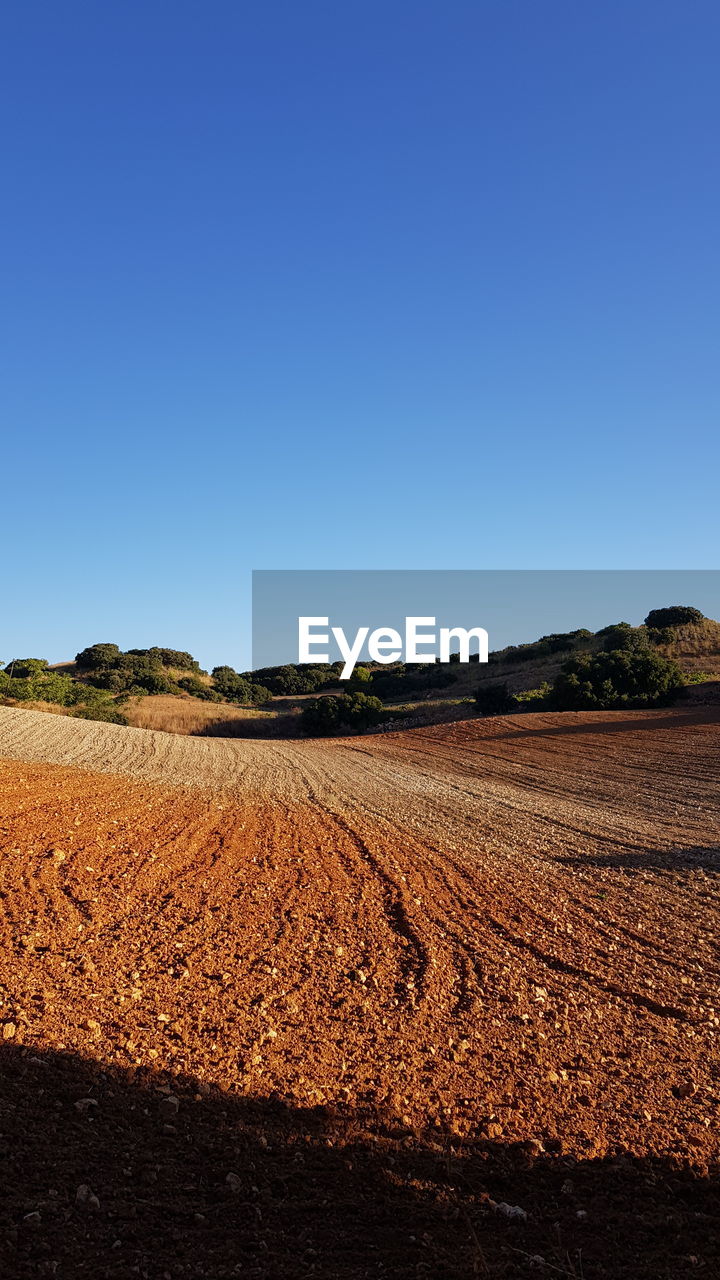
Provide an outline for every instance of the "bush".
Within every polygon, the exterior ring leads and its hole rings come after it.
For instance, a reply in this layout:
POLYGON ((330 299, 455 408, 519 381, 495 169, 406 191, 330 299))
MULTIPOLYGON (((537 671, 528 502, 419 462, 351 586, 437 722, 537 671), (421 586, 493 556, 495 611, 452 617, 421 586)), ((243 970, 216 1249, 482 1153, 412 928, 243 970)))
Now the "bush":
POLYGON ((48 663, 47 659, 31 658, 17 658, 6 664, 6 672, 10 677, 19 679, 31 677, 39 674, 47 669, 48 663))
POLYGON ((546 681, 534 689, 521 691, 516 696, 519 711, 537 711, 545 709, 552 705, 552 685, 546 681))
POLYGON ((552 703, 558 710, 581 709, 601 710, 666 705, 675 700, 684 683, 682 672, 676 663, 661 656, 649 649, 641 650, 616 650, 595 655, 583 654, 565 663, 553 686, 552 703))
POLYGON ((622 621, 615 624, 611 624, 600 629, 595 633, 597 637, 602 638, 606 637, 618 628, 628 628, 632 625, 624 621, 622 621))
POLYGON ((25 701, 23 691, 27 685, 27 681, 16 681, 11 677, 7 671, 0 671, 0 696, 5 697, 14 697, 25 701), (13 692, 14 685, 19 692, 13 692))
POLYGON ((213 669, 212 675, 215 687, 223 697, 231 701, 246 702, 250 701, 250 681, 239 675, 231 666, 221 666, 213 669))
POLYGON ((144 671, 136 671, 132 673, 133 684, 140 686, 147 693, 152 695, 177 693, 178 686, 160 670, 150 668, 144 671))
POLYGON ((537 641, 515 646, 509 646, 502 650, 495 651, 489 655, 489 664, 510 664, 539 661, 557 653, 586 647, 588 642, 593 639, 593 633, 585 628, 580 628, 567 633, 553 633, 543 636, 537 641))
POLYGON ((87 677, 88 685, 97 689, 106 690, 110 692, 122 692, 127 691, 129 678, 128 673, 119 669, 95 670, 87 677))
POLYGON ((124 682, 123 687, 127 689, 134 685, 139 687, 149 694, 164 694, 177 692, 177 685, 170 679, 157 658, 149 656, 144 657, 124 655, 121 662, 120 673, 124 682))
POLYGON ((223 701, 223 697, 221 693, 218 689, 208 686, 195 675, 183 677, 178 680, 178 687, 192 696, 206 701, 219 702, 223 701))
POLYGON ((621 650, 630 651, 636 651, 646 649, 648 644, 647 632, 634 627, 627 623, 622 622, 605 628, 597 634, 603 636, 603 651, 608 652, 621 650))
POLYGON ((484 716, 491 716, 505 714, 517 708, 517 700, 509 691, 506 683, 499 683, 478 688, 475 695, 475 704, 477 712, 484 716))
POLYGON ((274 695, 281 696, 289 696, 315 692, 328 685, 337 683, 337 673, 334 665, 316 667, 303 664, 286 664, 282 666, 257 669, 256 671, 244 673, 244 678, 250 682, 258 681, 274 695))
POLYGON ((178 687, 167 674, 157 658, 126 654, 121 654, 117 666, 104 669, 93 670, 88 677, 88 682, 97 688, 117 693, 138 689, 147 694, 175 693, 178 687))
POLYGON ((75 660, 78 667, 82 670, 96 670, 118 666, 123 655, 117 644, 99 643, 88 647, 77 654, 75 660))
POLYGON ((162 666, 199 673, 200 669, 199 663, 195 660, 191 654, 185 651, 178 651, 168 648, 153 647, 147 651, 145 656, 157 659, 162 666))
POLYGON ((373 673, 365 666, 361 665, 355 667, 347 683, 348 691, 363 691, 367 692, 373 680, 373 673))
MULTIPOLYGON (((221 666, 213 669, 212 673, 215 686, 221 696, 230 701, 245 705, 261 705, 269 701, 272 696, 272 690, 263 684, 257 683, 248 678, 253 672, 242 676, 229 666, 221 666)), ((186 681, 180 681, 181 686, 186 681)))
POLYGON ((309 735, 318 736, 334 735, 345 732, 359 732, 375 726, 385 719, 390 718, 380 699, 358 692, 335 696, 331 695, 312 700, 304 709, 300 718, 302 730, 309 735))
POLYGON ((154 646, 150 648, 140 649, 136 648, 127 650, 124 656, 147 658, 158 662, 161 666, 198 673, 202 672, 199 664, 189 652, 154 646))
POLYGON ((97 704, 92 706, 86 706, 80 707, 71 713, 74 718, 80 718, 88 720, 124 725, 128 724, 127 718, 110 704, 97 704))
POLYGON ((40 671, 37 675, 21 679, 10 678, 6 672, 0 672, 0 695, 22 702, 44 702, 67 707, 83 705, 88 708, 107 707, 111 705, 108 695, 99 689, 81 683, 68 676, 49 671, 40 671))
POLYGON ((374 674, 371 687, 374 693, 384 699, 402 698, 407 699, 415 693, 431 689, 436 690, 457 682, 459 674, 444 667, 427 664, 412 664, 384 673, 379 671, 374 674))
POLYGON ((251 683, 249 687, 250 691, 249 701, 255 706, 261 706, 271 701, 273 695, 270 689, 261 684, 255 683, 251 683))
POLYGON ((698 609, 688 606, 673 606, 664 608, 651 610, 645 619, 645 624, 648 628, 659 629, 689 624, 696 624, 704 620, 704 615, 698 609))
POLYGON ((668 645, 674 642, 676 638, 676 630, 672 627, 665 627, 663 628, 646 628, 646 635, 649 643, 656 646, 664 645, 668 645))
POLYGON ((11 677, 7 671, 0 672, 0 695, 20 701, 43 701, 65 706, 74 704, 77 700, 76 692, 79 686, 70 677, 47 671, 41 668, 36 674, 23 678, 11 677))

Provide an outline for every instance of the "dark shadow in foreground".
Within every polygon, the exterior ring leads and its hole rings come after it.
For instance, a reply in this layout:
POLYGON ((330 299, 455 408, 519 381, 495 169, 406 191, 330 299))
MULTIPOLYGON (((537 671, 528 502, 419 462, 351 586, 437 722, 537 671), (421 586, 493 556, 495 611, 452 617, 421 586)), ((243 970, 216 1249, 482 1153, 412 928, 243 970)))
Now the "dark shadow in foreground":
POLYGON ((267 739, 285 738, 297 738, 299 734, 299 715, 284 714, 276 717, 240 717, 214 721, 194 731, 191 736, 206 737, 267 739))
POLYGON ((671 1280, 720 1274, 720 1220, 717 1169, 677 1168, 670 1159, 637 1159, 625 1155, 577 1162, 556 1150, 543 1153, 497 1142, 451 1143, 440 1133, 413 1133, 396 1117, 327 1108, 295 1109, 276 1099, 234 1097, 183 1079, 112 1070, 74 1056, 5 1046, 0 1051, 0 1257, 4 1280, 91 1277, 95 1280, 174 1280, 181 1277, 359 1280, 363 1277, 439 1280, 473 1277, 571 1276, 585 1280, 671 1280))
POLYGON ((670 873, 697 871, 720 873, 720 846, 699 846, 687 848, 663 850, 644 850, 631 846, 609 853, 597 853, 584 855, 555 855, 553 861, 570 866, 582 867, 612 868, 629 872, 651 870, 658 870, 670 873))
MULTIPOLYGON (((701 727, 718 722, 718 709, 705 707, 690 709, 679 707, 675 710, 643 709, 631 709, 629 718, 604 719, 602 711, 553 711, 549 713, 559 717, 567 716, 567 720, 535 728, 517 728, 517 712, 514 723, 503 730, 503 716, 495 717, 499 733, 482 735, 484 742, 500 739, 511 738, 515 741, 527 738, 544 738, 622 734, 692 727, 701 727), (569 718, 576 713, 588 717, 578 724, 569 718)), ((616 717, 622 713, 613 712, 616 717)))

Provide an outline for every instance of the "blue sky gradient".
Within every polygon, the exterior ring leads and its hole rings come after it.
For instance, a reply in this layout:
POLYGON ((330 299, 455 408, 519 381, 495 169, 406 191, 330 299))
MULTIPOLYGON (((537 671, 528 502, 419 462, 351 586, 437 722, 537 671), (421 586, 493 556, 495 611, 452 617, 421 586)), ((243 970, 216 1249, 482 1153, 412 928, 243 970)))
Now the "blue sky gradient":
POLYGON ((547 0, 303 2, 40 3, 3 12, 0 88, 4 196, 2 241, 2 622, 0 659, 31 652, 59 661, 93 640, 190 648, 206 664, 249 661, 251 568, 716 568, 718 561, 720 178, 718 171, 720 10, 714 0, 547 0))

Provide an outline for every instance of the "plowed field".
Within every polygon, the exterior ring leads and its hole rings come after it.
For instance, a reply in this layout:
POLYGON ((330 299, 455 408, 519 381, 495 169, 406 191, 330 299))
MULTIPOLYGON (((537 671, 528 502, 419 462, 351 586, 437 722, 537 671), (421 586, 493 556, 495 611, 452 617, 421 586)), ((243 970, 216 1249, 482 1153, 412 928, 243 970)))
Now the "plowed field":
POLYGON ((297 742, 194 739, 0 708, 0 1056, 0 1252, 12 1277, 428 1277, 445 1280, 474 1276, 720 1277, 720 1215, 718 1211, 720 972, 720 720, 716 709, 507 717, 355 739, 297 742))

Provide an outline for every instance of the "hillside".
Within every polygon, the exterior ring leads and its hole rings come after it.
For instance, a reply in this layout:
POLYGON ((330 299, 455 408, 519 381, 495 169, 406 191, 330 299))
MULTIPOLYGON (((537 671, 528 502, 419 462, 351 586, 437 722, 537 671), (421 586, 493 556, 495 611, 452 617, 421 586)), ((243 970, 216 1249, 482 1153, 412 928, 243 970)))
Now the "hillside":
POLYGON ((675 629, 675 636, 671 642, 658 646, 661 653, 678 661, 685 671, 707 671, 713 674, 715 678, 720 679, 720 622, 707 618, 691 626, 683 626, 675 629))
MULTIPOLYGON (((453 687, 453 694, 466 695, 473 694, 479 683, 491 683, 499 679, 506 680, 512 693, 540 687, 545 682, 552 683, 568 656, 567 651, 537 658, 529 662, 513 661, 511 653, 506 660, 483 667, 463 667, 457 683, 453 687)), ((720 682, 720 622, 705 618, 702 622, 687 626, 674 628, 675 634, 671 642, 657 645, 657 651, 665 657, 675 660, 687 674, 703 672, 720 682)), ((596 653, 602 648, 602 640, 593 635, 587 642, 578 644, 574 652, 596 653)))
MULTIPOLYGON (((208 675, 188 652, 164 648, 121 652, 116 645, 97 644, 81 652, 76 661, 50 666, 40 659, 16 659, 0 672, 0 703, 182 734, 219 736, 294 737, 306 729, 302 713, 309 697, 343 695, 355 688, 380 699, 387 710, 385 727, 463 718, 478 690, 502 683, 512 696, 545 689, 553 684, 569 659, 598 654, 607 646, 606 634, 580 630, 492 652, 488 665, 451 663, 416 666, 369 664, 360 670, 363 682, 339 683, 336 666, 318 668, 291 664, 241 673, 228 666, 217 667, 208 675)), ((689 687, 691 701, 714 701, 720 692, 720 623, 707 619, 653 633, 645 627, 629 628, 633 642, 643 644, 649 651, 678 664, 689 687)), ((552 705, 536 696, 529 708, 552 705)))
POLYGON ((521 1279, 530 1271, 595 1280, 678 1280, 720 1268, 718 1216, 717 950, 720 726, 717 710, 511 716, 359 740, 248 743, 181 737, 0 708, 3 810, 0 829, 0 958, 4 1216, 0 1224, 7 1274, 29 1280, 52 1258, 71 1276, 237 1276, 274 1276, 462 1280, 475 1274, 521 1279))

